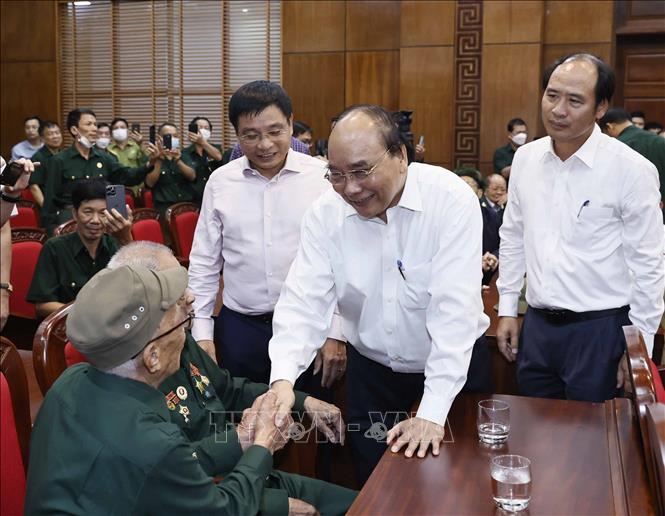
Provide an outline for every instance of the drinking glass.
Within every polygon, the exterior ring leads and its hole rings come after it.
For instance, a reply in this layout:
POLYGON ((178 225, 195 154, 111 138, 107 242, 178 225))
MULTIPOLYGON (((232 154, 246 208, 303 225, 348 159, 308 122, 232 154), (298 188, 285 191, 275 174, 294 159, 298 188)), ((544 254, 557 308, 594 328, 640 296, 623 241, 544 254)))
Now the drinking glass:
POLYGON ((508 438, 510 427, 510 407, 508 403, 500 400, 491 399, 478 402, 477 428, 480 441, 489 444, 497 444, 504 443, 508 438))
POLYGON ((490 464, 490 469, 493 499, 497 507, 510 512, 517 512, 527 509, 531 498, 531 477, 530 460, 525 457, 517 455, 501 455, 493 458, 490 464))

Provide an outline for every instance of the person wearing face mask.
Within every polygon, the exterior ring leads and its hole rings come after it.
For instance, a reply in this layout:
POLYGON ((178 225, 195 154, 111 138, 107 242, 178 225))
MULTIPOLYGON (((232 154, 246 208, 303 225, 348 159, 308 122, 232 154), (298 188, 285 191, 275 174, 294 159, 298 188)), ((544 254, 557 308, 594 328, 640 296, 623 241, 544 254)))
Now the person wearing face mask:
POLYGON ((207 117, 196 116, 189 124, 188 138, 191 144, 182 151, 183 158, 190 162, 195 170, 196 174, 196 179, 191 185, 194 195, 194 202, 201 204, 202 199, 205 186, 210 175, 214 170, 222 165, 222 149, 219 145, 210 143, 212 125, 207 117), (195 125, 198 132, 191 132, 195 125))
POLYGON ((113 153, 121 164, 130 167, 138 167, 144 165, 148 160, 148 156, 143 150, 141 146, 143 139, 141 133, 135 131, 129 132, 127 119, 116 117, 111 121, 111 141, 107 148, 108 152, 113 153))
POLYGON ((94 145, 98 137, 96 115, 91 109, 77 108, 69 112, 67 119, 67 128, 74 139, 72 145, 55 156, 46 164, 44 198, 42 213, 42 223, 50 235, 55 227, 72 218, 71 205, 71 193, 76 181, 80 179, 104 179, 113 184, 136 185, 142 182, 146 175, 154 166, 152 162, 140 167, 132 168, 124 166, 108 153, 99 149, 94 145))
POLYGON ((39 133, 44 143, 43 147, 38 150, 33 156, 33 161, 41 164, 30 177, 30 191, 37 205, 41 208, 44 202, 44 197, 43 193, 46 176, 45 177, 46 164, 52 157, 60 151, 63 141, 61 130, 57 123, 50 121, 44 121, 40 126, 39 133))
POLYGON ((493 159, 494 171, 502 175, 507 180, 509 179, 511 166, 515 153, 518 148, 526 143, 528 135, 526 122, 520 118, 514 118, 508 122, 507 127, 509 143, 506 145, 497 149, 494 154, 493 159))
POLYGON ((196 172, 188 157, 182 155, 177 126, 168 122, 161 125, 158 132, 160 137, 155 144, 148 143, 148 151, 155 156, 155 167, 145 178, 145 185, 153 191, 154 207, 159 210, 160 214, 163 218, 166 210, 170 205, 181 202, 194 202, 194 193, 190 185, 196 180, 196 172), (171 149, 166 148, 163 141, 168 134, 171 138, 171 149))
POLYGON ((97 139, 95 142, 95 146, 103 151, 108 152, 107 148, 111 141, 111 126, 107 123, 99 123, 97 131, 97 139))

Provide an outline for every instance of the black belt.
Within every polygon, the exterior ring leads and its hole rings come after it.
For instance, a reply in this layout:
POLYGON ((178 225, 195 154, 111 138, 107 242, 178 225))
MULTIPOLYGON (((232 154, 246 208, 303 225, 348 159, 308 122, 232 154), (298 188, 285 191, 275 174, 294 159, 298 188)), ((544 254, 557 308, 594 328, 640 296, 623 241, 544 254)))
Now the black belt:
POLYGON ((252 315, 246 314, 231 310, 232 311, 237 314, 244 318, 251 320, 255 322, 259 322, 265 324, 272 324, 273 312, 269 312, 261 314, 252 315))
POLYGON ((629 312, 630 307, 628 305, 620 307, 602 310, 582 312, 576 312, 564 309, 550 309, 536 308, 529 306, 529 310, 532 310, 547 319, 550 323, 557 324, 562 324, 580 322, 602 318, 620 314, 624 314, 629 312))

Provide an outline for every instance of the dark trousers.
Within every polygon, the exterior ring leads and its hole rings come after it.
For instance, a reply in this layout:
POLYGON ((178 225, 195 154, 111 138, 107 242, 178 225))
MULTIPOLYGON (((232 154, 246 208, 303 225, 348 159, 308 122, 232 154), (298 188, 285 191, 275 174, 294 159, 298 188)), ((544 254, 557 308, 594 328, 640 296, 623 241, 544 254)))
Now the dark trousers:
MULTIPOLYGON (((386 449, 386 432, 399 422, 409 417, 413 405, 422 397, 425 377, 423 373, 402 373, 396 372, 358 353, 350 344, 347 348, 347 379, 346 383, 347 425, 347 438, 351 446, 358 482, 363 486, 386 449)), ((462 391, 485 392, 492 392, 490 356, 485 337, 481 336, 475 343, 466 383, 462 391)))
POLYGON ((631 324, 627 311, 595 319, 577 322, 561 323, 529 307, 524 318, 517 358, 517 380, 520 394, 528 396, 598 402, 613 398, 618 394, 616 387, 616 375, 619 362, 626 348, 622 326, 631 324))

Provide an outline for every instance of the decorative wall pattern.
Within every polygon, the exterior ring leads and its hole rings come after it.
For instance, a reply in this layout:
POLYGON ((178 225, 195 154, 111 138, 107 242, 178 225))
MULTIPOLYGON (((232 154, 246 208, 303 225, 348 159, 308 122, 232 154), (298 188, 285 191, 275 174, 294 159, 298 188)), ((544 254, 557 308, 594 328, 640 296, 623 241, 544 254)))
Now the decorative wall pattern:
POLYGON ((456 4, 456 12, 454 50, 455 67, 454 122, 453 169, 465 165, 479 167, 480 135, 480 120, 482 45, 483 17, 482 6, 482 0, 458 0, 456 4))

